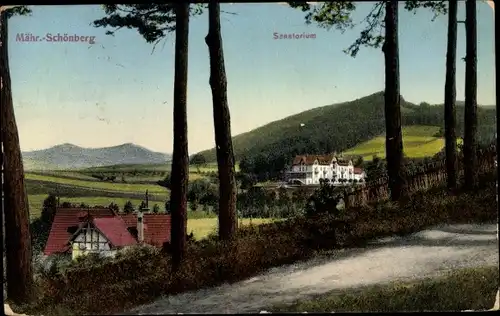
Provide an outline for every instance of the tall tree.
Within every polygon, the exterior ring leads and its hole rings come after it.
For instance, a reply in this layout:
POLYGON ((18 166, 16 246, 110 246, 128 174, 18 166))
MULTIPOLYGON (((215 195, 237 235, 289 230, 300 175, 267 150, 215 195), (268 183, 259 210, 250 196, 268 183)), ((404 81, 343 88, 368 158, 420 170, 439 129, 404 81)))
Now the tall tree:
POLYGON ((401 119, 400 94, 399 52, 398 33, 398 1, 391 0, 385 3, 385 42, 382 49, 384 53, 385 61, 385 112, 386 134, 386 150, 387 170, 389 181, 389 186, 392 201, 398 201, 405 192, 405 178, 403 174, 403 145, 401 119))
POLYGON ((180 2, 176 4, 176 30, 175 53, 174 107, 174 116, 173 120, 174 130, 174 140, 171 177, 171 205, 172 211, 171 220, 172 224, 171 241, 174 265, 178 267, 183 257, 186 248, 187 220, 187 199, 189 166, 187 122, 187 93, 188 59, 189 12, 189 2, 180 2))
POLYGON ((2 160, 4 172, 3 177, 4 206, 5 226, 5 234, 7 286, 7 297, 15 303, 25 303, 33 299, 33 278, 31 236, 29 226, 29 214, 28 203, 24 179, 24 173, 18 133, 12 98, 10 72, 8 58, 8 18, 14 14, 28 14, 29 10, 23 6, 3 10, 0 6, 0 85, 1 125, 0 137, 3 151, 2 160))
POLYGON ((466 0, 466 18, 465 23, 466 31, 465 86, 464 131, 463 155, 464 163, 464 175, 465 187, 469 189, 473 188, 477 183, 477 161, 476 152, 477 142, 476 138, 477 130, 477 31, 476 4, 476 0, 466 0))
POLYGON ((112 35, 118 30, 124 27, 137 29, 147 42, 155 45, 169 33, 176 31, 175 54, 174 105, 174 145, 172 161, 172 171, 170 175, 171 201, 167 202, 171 216, 171 249, 174 263, 178 267, 185 253, 187 224, 187 191, 189 162, 187 140, 187 112, 186 108, 187 96, 188 41, 189 27, 189 16, 202 14, 202 10, 199 4, 191 6, 187 3, 180 3, 176 4, 156 4, 104 5, 104 9, 107 16, 93 22, 95 27, 114 27, 114 31, 107 31, 107 34, 112 35))
POLYGON ((220 6, 218 2, 212 1, 208 4, 209 12, 209 30, 205 40, 209 49, 210 65, 210 84, 212 92, 213 110, 216 150, 220 188, 219 191, 219 238, 222 240, 228 240, 233 237, 237 229, 236 206, 236 185, 234 163, 234 158, 231 134, 230 115, 227 97, 227 83, 224 60, 220 21, 220 6))
POLYGON ((457 176, 457 161, 456 122, 456 61, 457 39, 457 10, 458 2, 455 0, 449 0, 448 21, 447 47, 446 66, 445 94, 444 103, 445 133, 445 146, 447 177, 447 183, 448 189, 453 190, 456 188, 457 176))
MULTIPOLYGON (((389 186, 392 200, 397 201, 404 194, 406 185, 403 170, 403 147, 401 125, 399 70, 398 25, 398 8, 397 1, 377 1, 364 19, 366 26, 361 32, 358 38, 344 51, 354 57, 356 56, 362 46, 378 48, 383 44, 382 48, 385 59, 385 73, 386 77, 385 94, 386 142, 387 171, 389 179, 389 186), (385 20, 383 16, 383 9, 385 5, 385 20), (385 35, 382 34, 385 27, 385 35)), ((333 27, 342 31, 349 29, 356 25, 351 17, 356 8, 356 4, 352 1, 334 2, 327 2, 313 5, 303 1, 299 2, 289 2, 290 6, 309 13, 305 16, 307 25, 315 21, 319 26, 329 29, 333 27)), ((446 12, 444 1, 422 1, 408 0, 404 2, 406 10, 415 12, 417 8, 430 8, 436 15, 446 12)))

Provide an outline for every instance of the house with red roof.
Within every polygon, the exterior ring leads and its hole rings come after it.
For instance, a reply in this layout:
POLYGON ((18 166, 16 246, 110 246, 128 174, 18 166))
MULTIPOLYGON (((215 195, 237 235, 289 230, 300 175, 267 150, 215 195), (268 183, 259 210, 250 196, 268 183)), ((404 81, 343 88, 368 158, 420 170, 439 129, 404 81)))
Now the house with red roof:
POLYGON ((159 247, 170 242, 171 219, 169 214, 154 214, 138 211, 132 214, 119 214, 110 209, 104 208, 95 209, 69 208, 57 208, 47 242, 43 253, 48 256, 55 254, 71 254, 73 258, 90 253, 99 253, 106 256, 114 256, 116 252, 124 248, 139 244, 147 244, 159 247))
POLYGON ((294 158, 291 168, 286 173, 288 182, 299 183, 305 185, 319 185, 321 179, 327 179, 335 185, 343 185, 349 183, 359 183, 363 182, 366 176, 364 171, 360 168, 354 166, 352 160, 346 159, 342 156, 338 157, 334 154, 322 155, 299 155, 294 158))

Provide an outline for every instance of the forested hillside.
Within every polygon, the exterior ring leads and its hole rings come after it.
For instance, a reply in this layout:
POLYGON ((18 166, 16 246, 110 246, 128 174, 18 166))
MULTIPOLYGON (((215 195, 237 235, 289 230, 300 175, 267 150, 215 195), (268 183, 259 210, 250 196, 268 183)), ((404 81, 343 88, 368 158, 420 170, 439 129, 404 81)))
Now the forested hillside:
MULTIPOLYGON (((240 162, 240 167, 243 172, 254 173, 266 172, 271 176, 279 174, 296 154, 313 153, 318 154, 343 151, 385 133, 384 102, 383 92, 379 92, 353 101, 320 107, 291 116, 268 124, 246 133, 235 136, 233 140, 235 159, 240 162)), ((402 97, 401 102, 403 126, 420 125, 443 127, 444 113, 443 105, 432 105, 425 103, 418 105, 407 102, 402 97)), ((480 141, 488 141, 493 138, 496 131, 496 109, 491 107, 479 107, 478 112, 478 118, 479 122, 478 131, 480 141)), ((459 123, 457 129, 457 135, 462 135, 464 110, 462 102, 457 102, 457 119, 459 123)), ((215 149, 201 152, 208 161, 215 161, 215 149)))
MULTIPOLYGON (((254 173, 266 172, 271 176, 279 174, 295 155, 307 153, 321 153, 341 152, 385 133, 384 104, 384 97, 383 92, 379 92, 353 101, 320 107, 291 116, 268 124, 246 133, 233 137, 235 159, 240 162, 240 167, 243 172, 254 173)), ((415 104, 405 101, 401 96, 402 118, 404 126, 419 125, 443 127, 444 113, 443 105, 431 105, 427 103, 415 104)), ((479 140, 485 142, 491 140, 496 131, 496 111, 494 107, 479 107, 478 112, 479 124, 478 128, 479 140)), ((457 101, 457 135, 462 135, 464 111, 463 103, 457 101)), ((208 161, 215 161, 215 149, 201 152, 208 161)), ((442 133, 442 128, 438 135, 442 133)))

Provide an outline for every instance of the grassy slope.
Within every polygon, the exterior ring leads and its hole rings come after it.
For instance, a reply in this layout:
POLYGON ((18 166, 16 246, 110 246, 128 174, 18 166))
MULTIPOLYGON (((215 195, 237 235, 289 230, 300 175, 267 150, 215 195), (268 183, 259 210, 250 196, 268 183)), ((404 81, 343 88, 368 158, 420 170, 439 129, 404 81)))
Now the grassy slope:
MULTIPOLYGON (((380 135, 385 131, 384 116, 384 102, 383 93, 379 92, 353 101, 316 108, 275 121, 253 130, 233 137, 233 142, 235 158, 240 161, 243 156, 263 153, 266 157, 274 152, 280 152, 279 155, 292 156, 300 152, 329 152, 346 150, 380 135), (305 127, 300 127, 302 123, 305 127)), ((444 124, 442 105, 430 106, 422 106, 410 103, 402 99, 401 101, 403 125, 409 127, 415 125, 440 126, 444 124)), ((478 113, 480 134, 490 134, 495 128, 496 113, 494 108, 480 107, 478 113)), ((458 127, 457 134, 460 134, 463 127, 463 107, 459 102, 457 108, 458 127)), ((215 149, 201 151, 208 161, 215 161, 215 149)), ((429 146, 430 153, 440 144, 437 140, 433 147, 429 146)))
POLYGON ((279 306, 271 308, 271 312, 291 313, 316 312, 369 312, 435 311, 485 310, 493 307, 495 300, 495 295, 498 290, 498 267, 483 267, 481 268, 466 268, 453 271, 442 277, 406 282, 393 282, 389 284, 370 286, 360 289, 350 289, 328 293, 309 300, 300 301, 290 306, 279 306))
MULTIPOLYGON (((406 155, 411 158, 419 158, 432 156, 439 152, 444 147, 444 139, 439 137, 434 137, 439 131, 439 127, 431 126, 423 126, 416 125, 412 126, 403 127, 403 134, 404 150, 406 155)), ((370 140, 359 144, 353 148, 347 150, 344 154, 356 156, 362 156, 366 160, 371 160, 374 155, 376 155, 381 158, 385 158, 385 135, 381 135, 370 140)))

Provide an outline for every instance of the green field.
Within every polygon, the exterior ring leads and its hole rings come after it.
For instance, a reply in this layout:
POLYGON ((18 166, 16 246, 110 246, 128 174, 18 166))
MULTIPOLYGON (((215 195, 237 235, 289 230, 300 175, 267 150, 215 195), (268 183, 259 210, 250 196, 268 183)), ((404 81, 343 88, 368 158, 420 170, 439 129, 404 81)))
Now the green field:
POLYGON ((57 184, 62 185, 67 185, 77 187, 83 187, 92 189, 97 190, 112 191, 125 192, 140 192, 145 193, 147 189, 151 193, 167 193, 168 190, 158 185, 150 184, 139 184, 117 183, 95 181, 91 181, 72 179, 58 177, 45 175, 41 175, 29 173, 26 173, 25 178, 28 180, 33 180, 57 183, 57 184))
MULTIPOLYGON (((139 173, 164 172, 171 172, 171 164, 124 164, 122 165, 116 165, 97 167, 87 168, 77 171, 84 173, 130 173, 134 172, 139 173)), ((189 165, 190 173, 197 173, 199 169, 199 171, 203 173, 208 172, 216 172, 218 168, 217 167, 217 163, 207 163, 198 167, 193 165, 189 165)), ((238 172, 239 168, 237 163, 235 167, 238 172)))
MULTIPOLYGON (((26 172, 25 177, 30 209, 30 215, 32 219, 36 218, 40 215, 44 199, 51 193, 59 195, 61 203, 66 202, 77 204, 84 203, 90 206, 107 206, 111 203, 116 203, 122 210, 125 202, 130 201, 137 207, 144 198, 146 190, 149 194, 150 207, 157 203, 160 207, 160 211, 164 211, 164 204, 169 195, 169 190, 155 183, 163 178, 170 166, 162 165, 145 165, 121 165, 73 170, 51 170, 26 172), (104 181, 93 177, 92 174, 117 175, 117 182, 104 181), (124 175, 126 183, 120 181, 120 174, 124 175)), ((196 167, 191 167, 189 178, 192 181, 206 176, 203 172, 217 171, 216 165, 201 166, 198 174, 196 167)), ((196 219, 215 216, 201 210, 201 205, 198 211, 189 211, 188 217, 196 219)))
MULTIPOLYGON (((60 200, 61 203, 66 202, 77 204, 84 203, 92 207, 98 205, 103 206, 107 206, 112 203, 117 204, 122 210, 125 203, 130 200, 136 208, 140 204, 142 200, 138 199, 122 198, 96 197, 61 197, 60 200)), ((47 198, 48 194, 29 194, 28 197, 30 214, 30 218, 34 219, 40 216, 43 204, 43 201, 47 198)), ((150 202, 150 208, 155 204, 159 205, 161 211, 165 209, 164 202, 150 202)))
MULTIPOLYGON (((420 158, 432 156, 441 151, 444 146, 444 139, 439 137, 434 137, 439 131, 439 127, 431 126, 425 126, 413 125, 415 126, 403 127, 403 139, 404 153, 411 158, 420 158)), ((365 161, 372 159, 374 155, 385 159, 385 134, 367 141, 362 143, 344 152, 345 155, 351 156, 362 156, 365 161)))
MULTIPOLYGON (((201 239, 205 237, 211 233, 216 231, 218 226, 217 218, 203 218, 199 219, 188 219, 188 225, 187 229, 188 233, 193 232, 195 239, 201 239)), ((275 221, 274 219, 260 218, 256 218, 250 219, 247 218, 239 220, 239 226, 243 226, 248 225, 251 223, 254 225, 258 225, 260 224, 267 223, 275 221)))

